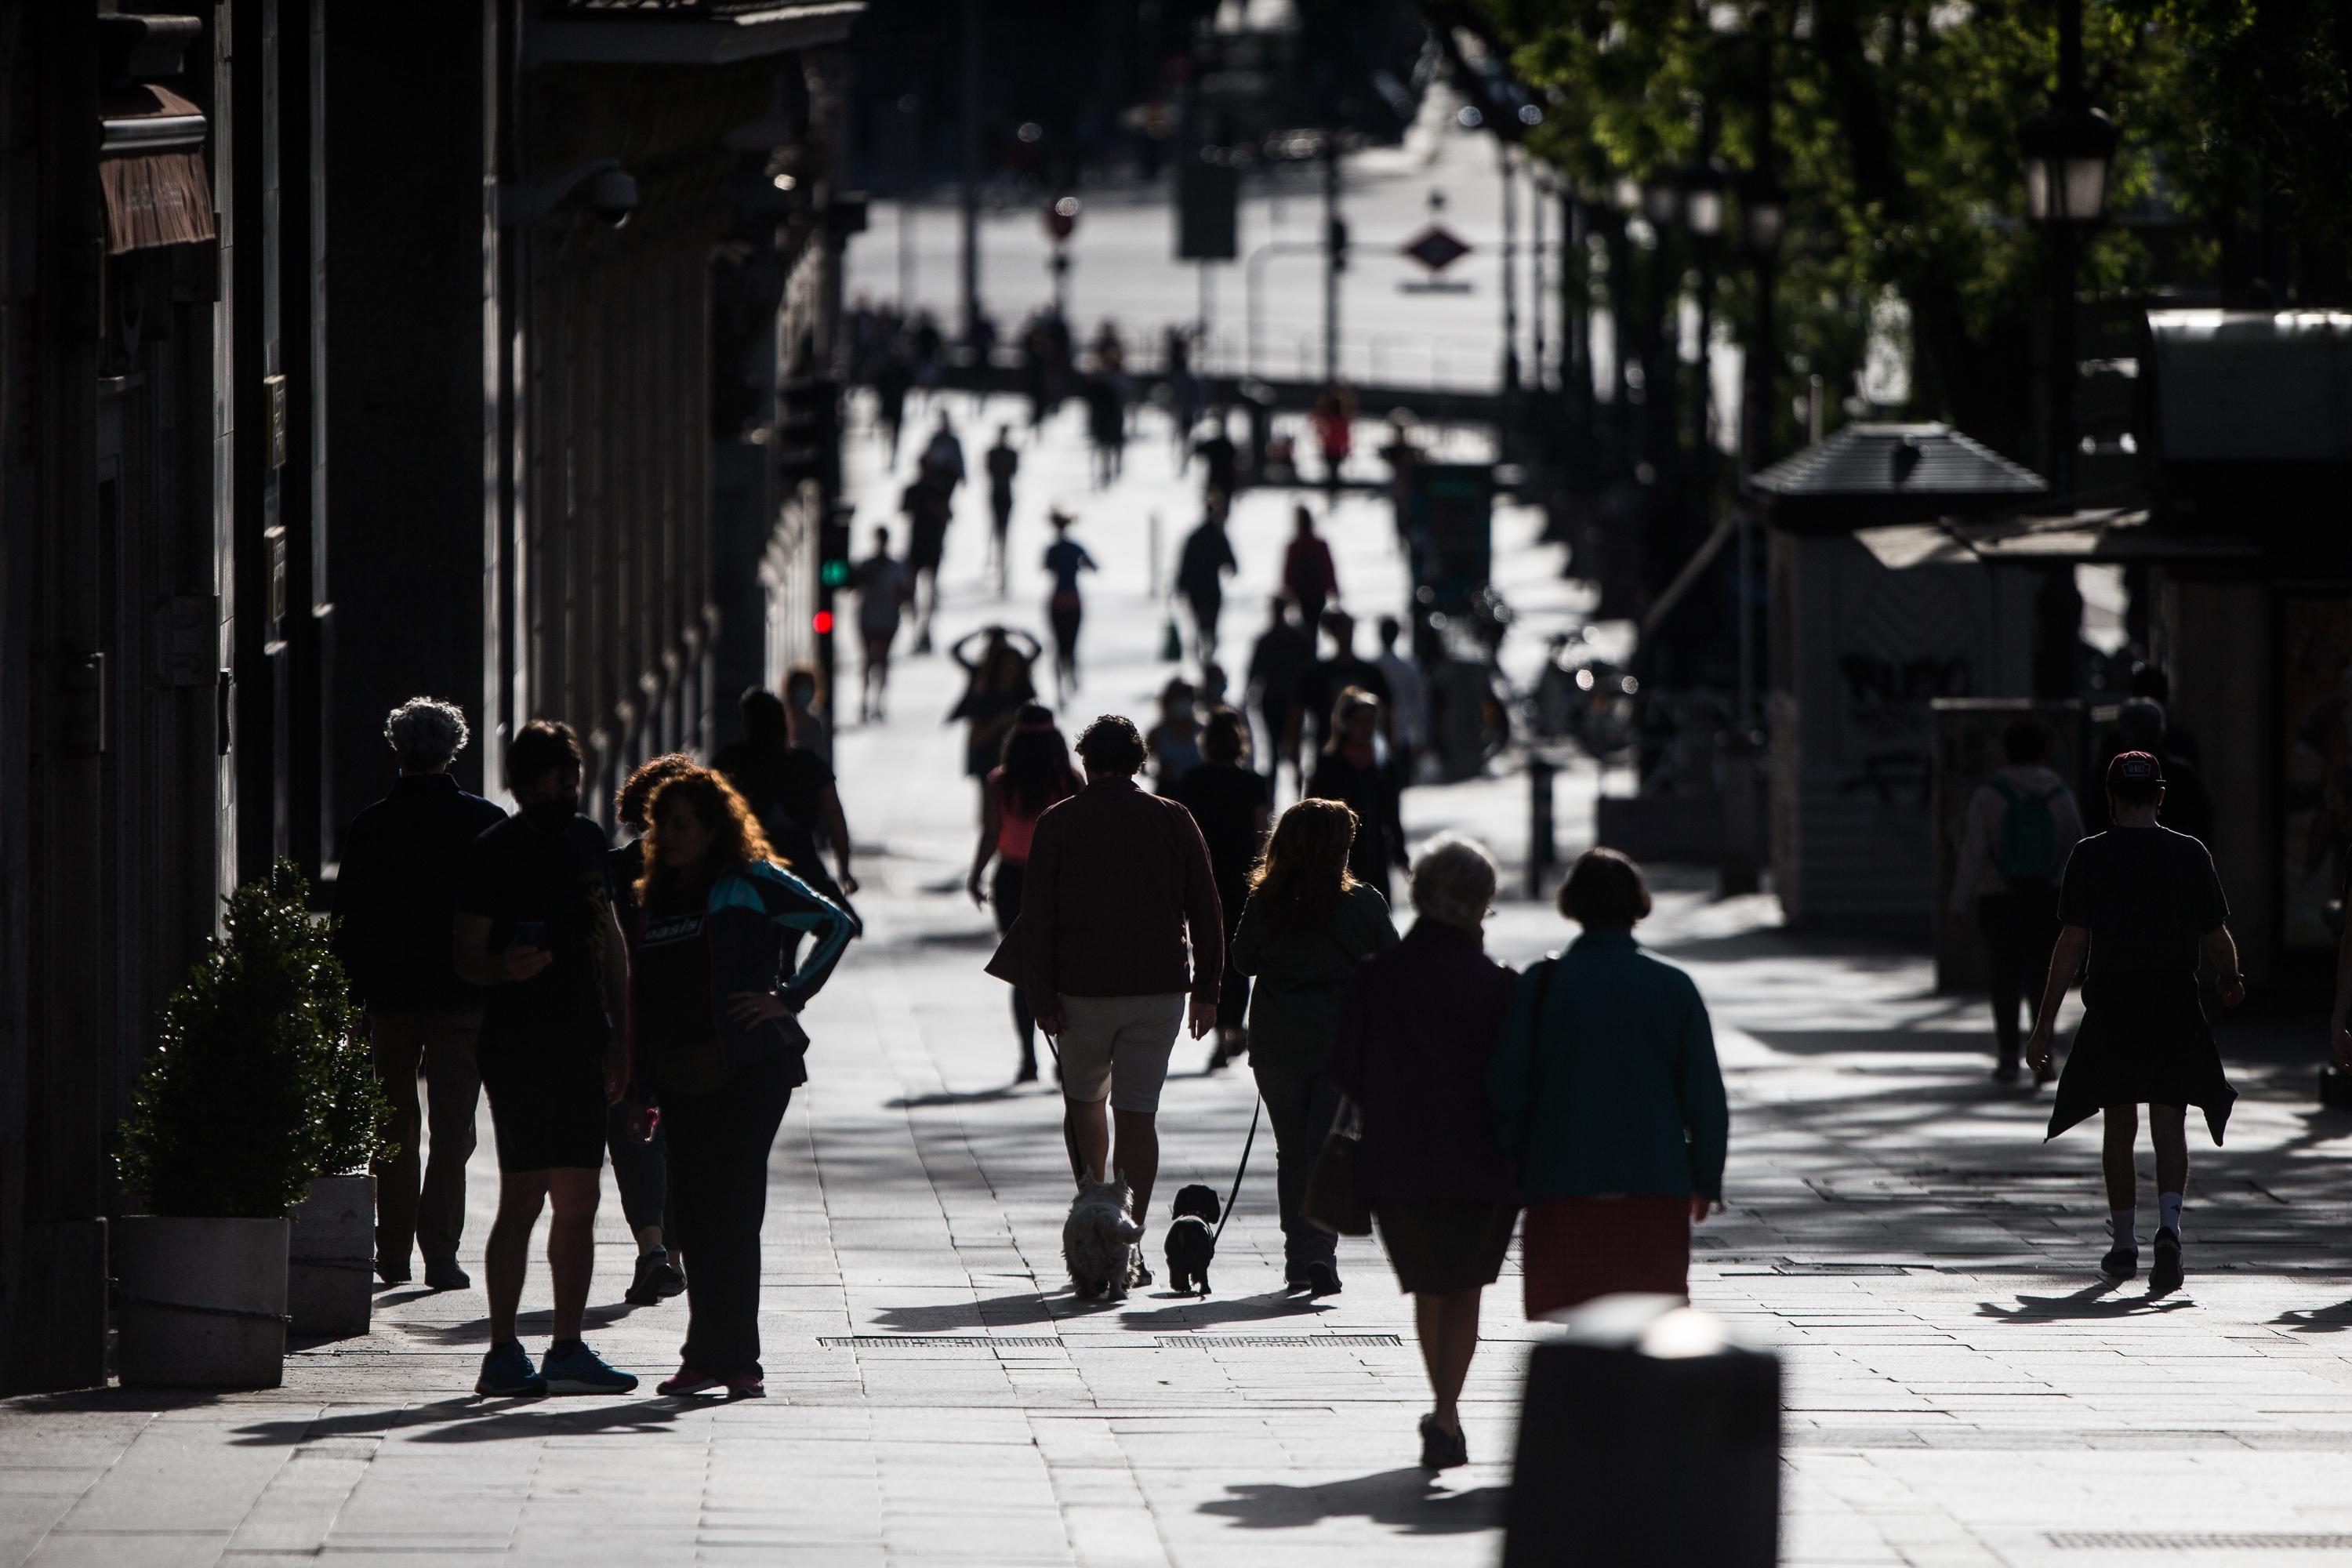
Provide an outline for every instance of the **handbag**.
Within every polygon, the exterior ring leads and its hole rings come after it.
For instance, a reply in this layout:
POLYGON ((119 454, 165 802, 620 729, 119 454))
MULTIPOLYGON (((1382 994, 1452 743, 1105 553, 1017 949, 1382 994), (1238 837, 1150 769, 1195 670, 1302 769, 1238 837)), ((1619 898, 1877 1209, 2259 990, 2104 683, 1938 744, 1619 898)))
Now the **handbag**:
POLYGON ((1353 1101, 1344 1099, 1314 1161, 1300 1207, 1300 1215, 1318 1227, 1340 1236, 1367 1237, 1372 1234, 1371 1212, 1362 1194, 1360 1165, 1362 1131, 1360 1110, 1353 1101))

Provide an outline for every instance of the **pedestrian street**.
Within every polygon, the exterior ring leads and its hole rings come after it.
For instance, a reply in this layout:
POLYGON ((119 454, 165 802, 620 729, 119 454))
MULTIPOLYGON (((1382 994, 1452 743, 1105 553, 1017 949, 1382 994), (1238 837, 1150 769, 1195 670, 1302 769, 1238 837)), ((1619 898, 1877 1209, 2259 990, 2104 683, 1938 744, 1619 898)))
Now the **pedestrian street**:
MULTIPOLYGON (((365 1338, 298 1344, 279 1390, 197 1396, 111 1390, 0 1402, 0 1563, 38 1564, 581 1563, 1484 1564, 1496 1560, 1525 1348, 1550 1330, 1521 1321, 1516 1258, 1489 1293, 1464 1409, 1472 1465, 1433 1478, 1413 1465, 1414 1423, 1428 1402, 1410 1310, 1374 1241, 1342 1240, 1339 1297, 1283 1297, 1270 1142, 1261 1134, 1205 1300, 1152 1286, 1108 1304, 1074 1301, 1059 1263, 1068 1181, 1052 1084, 1015 1088, 1007 992, 981 973, 996 936, 962 891, 976 820, 958 728, 941 722, 961 683, 947 658, 900 649, 887 724, 837 730, 841 794, 857 845, 866 933, 803 1020, 814 1041, 773 1158, 761 1299, 769 1398, 741 1405, 655 1396, 651 1383, 675 1363, 686 1304, 624 1305, 631 1244, 607 1177, 587 1332, 605 1359, 646 1379, 630 1396, 479 1401, 470 1392, 486 1334, 482 1292, 383 1289, 365 1338)), ((2223 1026, 2241 1100, 2225 1151, 2194 1143, 2186 1289, 2159 1302, 2095 1278, 2106 1220, 2090 1132, 2042 1143, 2049 1094, 1991 1086, 1980 1000, 1934 993, 1926 958, 1864 940, 1811 941, 1783 931, 1769 895, 1717 901, 1703 874, 1660 866, 1644 940, 1695 977, 1712 1012, 1733 1108, 1726 1213, 1697 1231, 1694 1300, 1784 1358, 1783 1563, 2102 1564, 2352 1561, 2352 1302, 2343 1265, 2352 1201, 2338 1175, 2352 1120, 2312 1107, 2313 1044, 2249 1021, 2223 1026)), ((983 570, 986 499, 966 487, 947 546, 940 642, 993 621, 1040 626, 1047 502, 1071 510, 1101 570, 1088 584, 1085 689, 1063 723, 1116 710, 1143 720, 1167 671, 1148 543, 1169 552, 1192 518, 1151 415, 1116 489, 1091 491, 1075 409, 1027 446, 1008 601, 983 570)), ((1489 950, 1524 963, 1570 935, 1548 901, 1524 898, 1525 777, 1518 773, 1407 793, 1403 817, 1415 841, 1443 826, 1486 839, 1506 864, 1489 950)), ((1145 1253, 1154 1263, 1175 1188, 1231 1182, 1254 1103, 1245 1067, 1205 1077, 1206 1043, 1181 1043, 1161 1108, 1162 1169, 1145 1253)), ((1525 660, 1580 605, 1528 513, 1498 514, 1496 582, 1526 617, 1503 661, 1525 660)), ((1293 494, 1263 490, 1237 504, 1226 647, 1243 651, 1261 626, 1293 494)), ((1381 503, 1350 494, 1326 526, 1350 609, 1393 607, 1405 582, 1381 503)), ((894 518, 879 443, 856 424, 845 454, 860 531, 894 518)), ((486 1153, 474 1163, 463 1262, 478 1275, 497 1184, 486 1153)), ((1590 842, 1591 771, 1559 779, 1560 839, 1571 852, 1590 842)), ((971 449, 1013 411, 947 401, 971 449)), ((534 1259, 521 1331, 546 1335, 546 1274, 534 1259)))

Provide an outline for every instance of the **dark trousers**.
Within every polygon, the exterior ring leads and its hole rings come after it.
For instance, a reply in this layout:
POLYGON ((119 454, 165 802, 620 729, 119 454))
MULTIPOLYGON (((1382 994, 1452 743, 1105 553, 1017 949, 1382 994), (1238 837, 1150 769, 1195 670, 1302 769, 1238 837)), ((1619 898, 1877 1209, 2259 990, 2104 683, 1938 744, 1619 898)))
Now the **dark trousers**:
MULTIPOLYGON (((1020 912, 1025 879, 1025 864, 999 859, 992 881, 992 904, 999 934, 1007 933, 1020 912)), ((1016 1032, 1021 1043, 1021 1058, 1024 1073, 1034 1075, 1036 1067, 1034 1052, 1035 1033, 1034 1013, 1024 986, 1012 986, 1012 1007, 1016 1032)))
POLYGON ((697 1096, 664 1094, 661 1104, 668 1144, 668 1179, 678 1246, 688 1259, 689 1319, 681 1362, 704 1374, 724 1378, 761 1377, 758 1319, 761 1270, 761 1233, 767 1196, 769 1155, 791 1094, 785 1063, 776 1060, 735 1070, 716 1092, 697 1096))
POLYGON ((2019 1007, 2021 994, 2038 1022, 2044 985, 2059 929, 2054 911, 2054 895, 2048 890, 2003 890, 1979 897, 1977 916, 1988 962, 1988 985, 2000 1060, 2015 1061, 2021 1054, 2019 1007))
POLYGON ((1300 1071, 1254 1059, 1253 1070, 1276 1144, 1276 1184, 1281 1227, 1284 1235, 1286 1278, 1302 1279, 1308 1263, 1336 1261, 1336 1237, 1302 1218, 1300 1212, 1313 1163, 1334 1121, 1342 1096, 1327 1073, 1300 1071))
POLYGON ((663 1121, 656 1121, 651 1140, 638 1140, 629 1126, 636 1109, 626 1101, 610 1107, 607 1126, 608 1151, 626 1223, 633 1232, 649 1226, 664 1226, 666 1242, 668 1223, 666 1217, 667 1177, 667 1136, 663 1121))
POLYGON ((1206 593, 1186 593, 1185 596, 1195 623, 1199 654, 1203 662, 1213 659, 1218 647, 1217 628, 1222 608, 1222 592, 1213 589, 1206 593))
POLYGON ((476 1144, 476 1119, 481 1089, 476 1056, 481 1016, 477 1007, 451 1007, 397 1014, 371 1014, 368 1021, 373 1067, 392 1110, 391 1135, 398 1146, 389 1157, 376 1163, 378 1261, 405 1264, 416 1245, 428 1263, 456 1259, 465 1216, 465 1168, 476 1144), (429 1123, 431 1141, 430 1163, 420 1163, 421 1136, 429 1123), (417 1087, 421 1062, 430 1112, 420 1112, 417 1087))

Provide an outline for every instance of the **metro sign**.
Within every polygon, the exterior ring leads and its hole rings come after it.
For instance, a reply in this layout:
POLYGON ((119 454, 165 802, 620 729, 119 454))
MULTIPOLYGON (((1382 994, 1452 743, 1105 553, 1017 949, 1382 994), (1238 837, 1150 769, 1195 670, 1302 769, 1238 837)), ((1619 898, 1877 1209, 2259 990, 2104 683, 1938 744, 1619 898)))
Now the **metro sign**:
POLYGON ((1399 248, 1402 255, 1419 263, 1433 274, 1440 272, 1471 252, 1472 247, 1444 228, 1433 226, 1399 248))

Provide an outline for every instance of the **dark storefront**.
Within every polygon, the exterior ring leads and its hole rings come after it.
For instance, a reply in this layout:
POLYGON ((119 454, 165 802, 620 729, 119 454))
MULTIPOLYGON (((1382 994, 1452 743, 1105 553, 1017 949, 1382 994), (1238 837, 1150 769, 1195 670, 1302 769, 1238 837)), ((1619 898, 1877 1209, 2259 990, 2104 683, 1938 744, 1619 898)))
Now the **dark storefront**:
POLYGON ((482 739, 460 762, 468 783, 496 777, 502 735, 530 716, 563 717, 591 740, 595 792, 646 753, 710 744, 738 685, 807 651, 806 596, 831 463, 776 460, 780 397, 831 385, 840 250, 828 161, 855 6, 516 0, 331 10, 320 0, 224 0, 178 15, 119 15, 111 0, 0 6, 0 220, 15 243, 0 248, 0 1391, 78 1386, 103 1379, 112 1132, 165 999, 214 929, 219 895, 283 855, 331 883, 339 827, 388 782, 382 714, 417 691, 461 701, 482 739))

